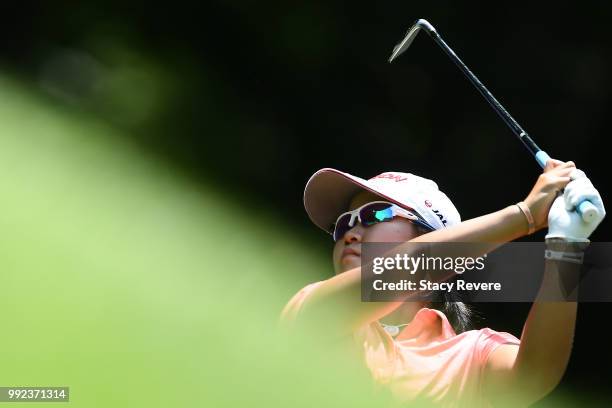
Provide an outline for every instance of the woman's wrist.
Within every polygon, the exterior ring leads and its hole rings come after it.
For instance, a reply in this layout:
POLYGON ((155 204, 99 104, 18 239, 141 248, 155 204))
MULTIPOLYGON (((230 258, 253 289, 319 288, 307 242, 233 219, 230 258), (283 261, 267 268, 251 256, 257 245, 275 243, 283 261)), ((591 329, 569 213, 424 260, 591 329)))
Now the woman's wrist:
POLYGON ((508 242, 522 237, 528 235, 530 230, 528 222, 525 215, 519 206, 515 204, 509 206, 502 210, 503 214, 503 221, 507 226, 510 235, 508 242))
POLYGON ((535 221, 530 209, 524 201, 519 201, 516 205, 521 211, 524 216, 527 223, 527 235, 530 235, 536 231, 535 221))

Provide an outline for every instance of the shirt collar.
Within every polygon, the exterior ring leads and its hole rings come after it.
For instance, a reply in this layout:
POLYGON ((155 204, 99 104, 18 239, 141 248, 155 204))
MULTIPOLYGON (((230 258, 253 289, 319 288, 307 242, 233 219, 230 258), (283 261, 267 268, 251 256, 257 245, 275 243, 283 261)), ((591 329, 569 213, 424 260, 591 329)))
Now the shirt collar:
POLYGON ((396 340, 404 340, 417 339, 428 333, 437 333, 433 339, 441 341, 456 336, 456 334, 445 314, 437 309, 425 308, 420 308, 417 312, 411 322, 397 335, 396 340))

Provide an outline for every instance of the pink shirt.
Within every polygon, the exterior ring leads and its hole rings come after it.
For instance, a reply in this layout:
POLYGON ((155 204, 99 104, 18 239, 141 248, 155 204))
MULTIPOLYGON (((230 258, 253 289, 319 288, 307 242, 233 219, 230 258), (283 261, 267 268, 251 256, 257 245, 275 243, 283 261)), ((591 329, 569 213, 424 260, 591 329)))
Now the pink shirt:
MULTIPOLYGON (((395 397, 401 401, 412 402, 434 402, 442 406, 455 407, 485 407, 490 406, 482 396, 481 389, 483 371, 490 353, 502 344, 520 344, 520 340, 508 332, 498 332, 489 328, 467 331, 457 335, 443 312, 435 309, 421 308, 412 320, 394 339, 385 331, 379 322, 373 322, 363 327, 354 333, 354 338, 363 359, 377 383, 388 387, 395 397)), ((285 307, 282 314, 283 319, 294 320, 308 294, 321 282, 308 285, 298 292, 285 307)))

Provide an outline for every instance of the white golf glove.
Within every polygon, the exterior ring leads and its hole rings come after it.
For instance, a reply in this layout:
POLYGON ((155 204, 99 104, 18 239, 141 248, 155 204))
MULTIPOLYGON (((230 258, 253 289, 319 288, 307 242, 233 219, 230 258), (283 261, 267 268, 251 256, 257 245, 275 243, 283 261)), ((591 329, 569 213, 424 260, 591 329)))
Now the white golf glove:
POLYGON ((570 175, 571 181, 566 186, 563 194, 558 196, 554 201, 550 209, 548 216, 548 233, 545 238, 561 238, 567 241, 582 242, 590 242, 588 238, 605 217, 605 209, 600 195, 583 171, 576 169, 570 175), (589 222, 585 222, 582 218, 575 210, 576 206, 585 199, 591 202, 598 210, 598 215, 589 222))

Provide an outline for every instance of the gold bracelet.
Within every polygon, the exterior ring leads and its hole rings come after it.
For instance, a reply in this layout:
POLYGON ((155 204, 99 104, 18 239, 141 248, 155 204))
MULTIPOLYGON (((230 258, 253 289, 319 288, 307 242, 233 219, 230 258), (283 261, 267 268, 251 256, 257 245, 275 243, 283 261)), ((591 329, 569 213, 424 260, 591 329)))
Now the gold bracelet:
POLYGON ((532 234, 535 230, 535 226, 534 219, 527 205, 522 201, 521 201, 516 204, 519 208, 526 218, 528 223, 528 235, 532 234))

